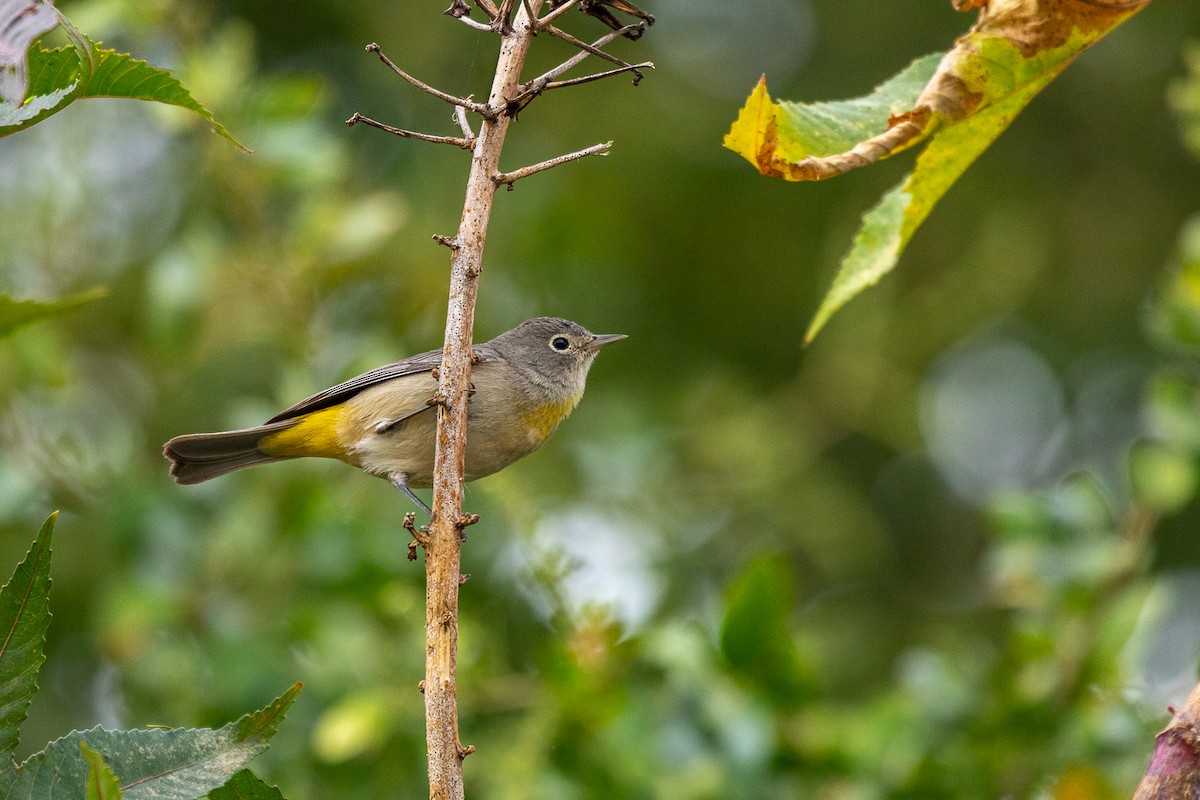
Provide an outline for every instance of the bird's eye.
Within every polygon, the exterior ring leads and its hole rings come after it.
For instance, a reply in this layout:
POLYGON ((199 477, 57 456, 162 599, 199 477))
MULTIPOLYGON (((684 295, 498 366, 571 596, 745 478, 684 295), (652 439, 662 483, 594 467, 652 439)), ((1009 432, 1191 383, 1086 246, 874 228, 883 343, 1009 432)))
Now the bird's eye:
POLYGON ((555 350, 561 352, 568 350, 570 346, 570 343, 568 339, 562 336, 555 336, 550 342, 550 346, 555 350))

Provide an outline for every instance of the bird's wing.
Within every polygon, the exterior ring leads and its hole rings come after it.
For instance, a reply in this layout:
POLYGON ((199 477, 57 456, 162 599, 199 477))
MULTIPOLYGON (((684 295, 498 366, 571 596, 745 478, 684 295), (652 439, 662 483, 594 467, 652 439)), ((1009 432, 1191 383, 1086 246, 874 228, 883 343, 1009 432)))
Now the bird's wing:
MULTIPOLYGON (((399 377, 429 372, 440 366, 443 353, 440 349, 426 352, 376 368, 313 395, 280 412, 270 419, 267 424, 294 418, 342 403, 368 388, 399 377)), ((499 358, 494 349, 484 343, 472 347, 476 363, 494 361, 499 358)))

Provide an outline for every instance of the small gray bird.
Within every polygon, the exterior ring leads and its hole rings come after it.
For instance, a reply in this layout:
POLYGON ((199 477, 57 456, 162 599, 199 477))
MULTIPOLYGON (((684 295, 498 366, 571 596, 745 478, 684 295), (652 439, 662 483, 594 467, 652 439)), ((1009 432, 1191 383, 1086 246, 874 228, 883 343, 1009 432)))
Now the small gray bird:
MULTIPOLYGON (((164 455, 172 462, 170 472, 179 484, 193 484, 253 465, 301 457, 334 458, 388 480, 428 513, 429 509, 410 489, 432 486, 436 419, 433 400, 438 384, 431 372, 440 366, 443 352, 436 349, 374 369, 312 396, 284 410, 257 428, 178 436, 165 443, 164 455)), ((465 479, 469 481, 495 473, 539 448, 582 398, 588 371, 600 347, 627 337, 622 334, 597 335, 564 318, 541 317, 527 321, 488 342, 474 346, 465 456, 465 479)))

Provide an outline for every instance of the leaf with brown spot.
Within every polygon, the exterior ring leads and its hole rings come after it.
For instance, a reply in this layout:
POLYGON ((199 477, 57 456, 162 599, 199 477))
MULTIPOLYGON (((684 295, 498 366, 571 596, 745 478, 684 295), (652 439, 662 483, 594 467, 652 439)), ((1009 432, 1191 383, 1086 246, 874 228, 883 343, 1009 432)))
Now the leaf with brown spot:
POLYGON ((920 142, 928 142, 913 171, 868 214, 806 334, 808 342, 843 305, 892 269, 918 226, 959 176, 1001 134, 1031 99, 1082 52, 1148 3, 1103 3, 1098 0, 958 0, 953 4, 961 10, 980 8, 979 20, 945 55, 922 57, 863 99, 813 104, 771 101, 764 79, 756 86, 725 139, 725 146, 746 158, 764 175, 798 181, 826 179, 880 161, 920 142))

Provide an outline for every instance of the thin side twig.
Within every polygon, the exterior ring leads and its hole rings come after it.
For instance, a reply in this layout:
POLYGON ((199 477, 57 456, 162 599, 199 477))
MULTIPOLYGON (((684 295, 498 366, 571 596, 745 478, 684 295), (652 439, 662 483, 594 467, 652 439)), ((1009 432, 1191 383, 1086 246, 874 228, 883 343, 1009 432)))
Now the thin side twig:
POLYGON ((521 168, 510 173, 497 172, 492 179, 496 186, 505 185, 511 190, 516 181, 548 169, 576 160, 590 156, 606 156, 610 151, 613 141, 602 143, 574 152, 521 168))
POLYGON ((637 63, 598 73, 560 81, 551 81, 541 77, 521 86, 523 91, 516 97, 506 102, 505 113, 510 116, 516 116, 536 98, 546 91, 587 83, 631 71, 635 75, 632 82, 636 87, 644 76, 640 69, 653 69, 655 65, 651 62, 637 63))
POLYGON ((475 3, 488 17, 490 21, 495 18, 499 12, 495 5, 489 0, 474 0, 475 3))
POLYGON ((599 45, 591 45, 581 40, 553 25, 546 26, 544 30, 554 36, 590 54, 623 67, 628 63, 598 48, 634 29, 644 28, 644 23, 638 23, 633 25, 626 26, 615 31, 599 40, 599 45))
POLYGON ((576 39, 571 43, 577 43, 581 51, 533 80, 526 82, 526 85, 531 85, 543 80, 548 81, 553 80, 584 61, 590 55, 598 56, 615 63, 619 66, 631 66, 625 61, 604 52, 601 48, 619 37, 626 28, 622 28, 601 37, 590 45, 586 43, 576 39))
POLYGON ((461 22, 474 29, 480 31, 491 32, 492 29, 490 24, 478 21, 464 14, 459 16, 452 15, 461 22))
POLYGON ((633 83, 637 85, 643 76, 639 70, 644 69, 655 69, 654 62, 641 62, 597 73, 559 81, 549 81, 543 89, 548 90, 582 84, 628 72, 635 72, 633 83))
POLYGON ((398 136, 433 143, 450 144, 465 150, 471 150, 474 146, 474 139, 436 135, 396 128, 364 116, 357 112, 346 120, 346 125, 351 127, 360 122, 398 136))
POLYGON ((470 140, 473 144, 476 138, 476 136, 466 116, 466 112, 464 108, 460 106, 454 106, 454 117, 459 126, 462 131, 464 139, 470 140))
POLYGON ((464 98, 460 98, 441 91, 423 82, 401 69, 384 54, 377 43, 372 43, 366 46, 365 51, 376 53, 380 60, 394 72, 412 85, 446 102, 475 112, 486 118, 494 118, 497 112, 489 106, 464 98))
POLYGON ((554 20, 569 10, 576 5, 577 0, 566 0, 537 21, 537 29, 540 31, 545 29, 554 20))

